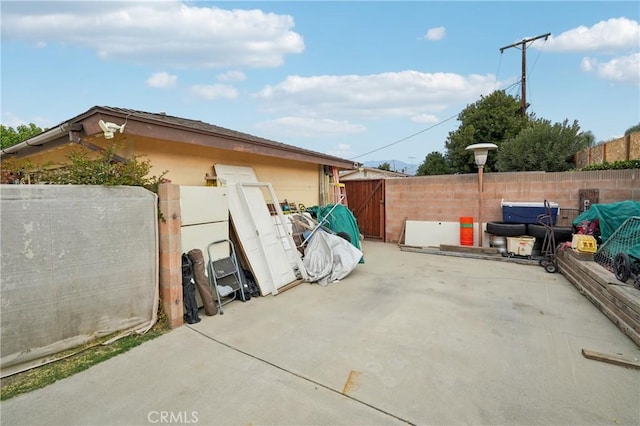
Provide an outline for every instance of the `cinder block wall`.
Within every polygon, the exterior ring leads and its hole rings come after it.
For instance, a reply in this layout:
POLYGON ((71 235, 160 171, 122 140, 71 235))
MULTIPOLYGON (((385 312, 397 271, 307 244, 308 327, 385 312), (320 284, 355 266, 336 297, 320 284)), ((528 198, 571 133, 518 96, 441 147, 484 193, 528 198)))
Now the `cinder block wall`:
POLYGON ((558 203, 561 209, 579 209, 579 189, 599 189, 599 203, 609 203, 627 200, 640 200, 640 169, 580 172, 548 173, 540 172, 500 173, 485 173, 481 209, 478 187, 478 174, 413 177, 386 180, 386 223, 385 234, 387 242, 398 243, 404 220, 456 222, 463 216, 473 216, 476 223, 482 212, 482 222, 502 221, 501 201, 540 202, 547 200, 558 203))

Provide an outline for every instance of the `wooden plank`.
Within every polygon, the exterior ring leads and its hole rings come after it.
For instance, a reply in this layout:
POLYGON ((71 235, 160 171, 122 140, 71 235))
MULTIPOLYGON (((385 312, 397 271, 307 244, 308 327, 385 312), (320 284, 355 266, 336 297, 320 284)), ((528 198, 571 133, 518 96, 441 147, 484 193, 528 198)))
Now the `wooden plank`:
POLYGON ((407 245, 400 245, 400 250, 402 251, 419 253, 430 254, 474 259, 478 259, 498 261, 529 265, 538 265, 538 260, 531 260, 523 258, 514 258, 504 257, 500 255, 495 255, 476 253, 463 253, 448 251, 442 251, 434 247, 423 247, 407 245))
POLYGON ((448 245, 440 244, 440 251, 449 251, 463 253, 476 253, 496 255, 499 253, 497 248, 487 247, 462 246, 452 245, 448 245))
POLYGON ((296 287, 301 284, 305 282, 304 280, 300 279, 297 280, 292 282, 280 288, 278 294, 282 294, 281 293, 296 287))
MULTIPOLYGON (((608 271, 598 264, 594 262, 566 258, 566 264, 572 265, 584 272, 586 276, 597 280, 601 286, 605 287, 615 298, 623 303, 626 308, 633 311, 633 315, 640 314, 640 292, 632 286, 628 284, 622 283, 615 278, 614 274, 608 271)), ((559 257, 563 257, 566 252, 563 252, 559 257)))
POLYGON ((403 219, 401 230, 400 234, 398 238, 398 244, 399 246, 403 244, 404 237, 406 226, 406 222, 408 218, 406 215, 403 219))
POLYGON ((585 263, 568 256, 562 255, 557 258, 562 273, 564 268, 573 270, 582 284, 588 286, 591 291, 609 301, 611 306, 616 312, 620 311, 624 317, 628 317, 629 321, 623 317, 635 330, 640 332, 640 293, 631 288, 625 288, 621 285, 613 284, 608 284, 603 281, 602 276, 595 275, 590 272, 585 272, 585 270, 591 270, 591 264, 586 268, 581 268, 585 263))
MULTIPOLYGON (((575 273, 571 268, 564 266, 563 275, 586 297, 625 334, 640 347, 640 334, 638 333, 620 318, 610 309, 601 303, 599 299, 591 293, 587 287, 583 285, 580 275, 575 273)), ((563 262, 562 258, 559 262, 563 262)))
POLYGON ((609 290, 616 298, 624 303, 631 309, 638 314, 640 314, 640 290, 627 285, 610 285, 609 290))
POLYGON ((606 287, 609 282, 611 274, 605 270, 598 264, 594 262, 587 262, 578 260, 573 258, 564 251, 559 251, 557 258, 558 260, 562 260, 564 264, 570 265, 574 268, 580 271, 582 275, 590 277, 597 281, 602 287, 606 287))
POLYGON ((632 359, 616 355, 607 354, 589 350, 583 348, 582 353, 584 357, 590 359, 604 362, 612 364, 636 369, 640 369, 640 362, 636 359, 632 359))
MULTIPOLYGON (((640 316, 626 305, 623 301, 619 300, 609 291, 610 285, 603 287, 594 279, 590 276, 586 276, 578 272, 576 275, 581 282, 581 284, 594 294, 598 299, 610 309, 626 323, 640 333, 640 316)), ((566 259, 562 259, 560 264, 566 269, 576 270, 569 264, 562 264, 566 259)))
POLYGON ((579 250, 573 249, 568 248, 564 250, 564 253, 568 254, 579 260, 584 261, 593 261, 594 255, 595 254, 589 253, 584 253, 577 251, 579 250))
POLYGON ((640 332, 640 318, 633 315, 627 315, 626 308, 623 303, 619 303, 623 307, 617 306, 615 297, 609 292, 607 287, 601 286, 597 279, 581 273, 574 263, 565 263, 567 259, 559 259, 560 264, 564 271, 568 271, 572 272, 576 280, 578 280, 581 286, 591 292, 596 298, 597 296, 599 302, 605 305, 610 309, 625 322, 629 325, 633 327, 636 331, 640 332))

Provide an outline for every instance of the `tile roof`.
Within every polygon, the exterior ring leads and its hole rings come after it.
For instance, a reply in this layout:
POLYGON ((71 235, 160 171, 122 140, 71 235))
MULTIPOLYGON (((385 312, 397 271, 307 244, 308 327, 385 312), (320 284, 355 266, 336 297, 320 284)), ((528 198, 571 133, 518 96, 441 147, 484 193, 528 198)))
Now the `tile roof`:
POLYGON ((124 108, 104 106, 94 106, 88 113, 94 110, 100 110, 126 116, 133 116, 144 119, 146 121, 153 121, 183 128, 185 129, 199 131, 205 133, 219 135, 241 140, 253 142, 262 145, 271 146, 277 148, 291 150, 306 154, 334 160, 336 161, 356 163, 350 160, 306 149, 263 138, 249 134, 228 129, 201 121, 172 116, 162 112, 158 113, 154 113, 124 108))

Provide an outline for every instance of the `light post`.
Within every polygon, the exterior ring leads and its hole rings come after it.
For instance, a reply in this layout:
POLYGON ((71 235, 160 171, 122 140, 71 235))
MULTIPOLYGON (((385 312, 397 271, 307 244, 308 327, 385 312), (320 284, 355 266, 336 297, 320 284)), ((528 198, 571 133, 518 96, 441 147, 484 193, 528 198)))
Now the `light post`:
POLYGON ((479 207, 478 211, 479 235, 479 247, 483 246, 482 210, 483 198, 483 169, 487 159, 489 149, 497 149, 497 145, 490 143, 479 143, 477 144, 473 144, 467 147, 466 150, 473 150, 475 158, 475 162, 478 168, 478 175, 479 207))

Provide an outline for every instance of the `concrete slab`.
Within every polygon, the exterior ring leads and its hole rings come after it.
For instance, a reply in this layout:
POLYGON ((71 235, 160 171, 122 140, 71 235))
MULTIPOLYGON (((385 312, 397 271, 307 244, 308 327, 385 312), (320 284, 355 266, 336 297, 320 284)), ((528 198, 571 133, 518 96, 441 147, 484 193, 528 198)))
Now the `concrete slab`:
POLYGON ((227 305, 223 316, 206 317, 198 324, 178 329, 84 372, 40 390, 1 403, 1 424, 95 424, 396 424, 640 424, 640 371, 583 358, 581 348, 639 358, 639 348, 559 274, 549 274, 538 266, 406 252, 391 244, 364 242, 365 261, 343 281, 326 287, 305 283, 281 294, 227 305))

